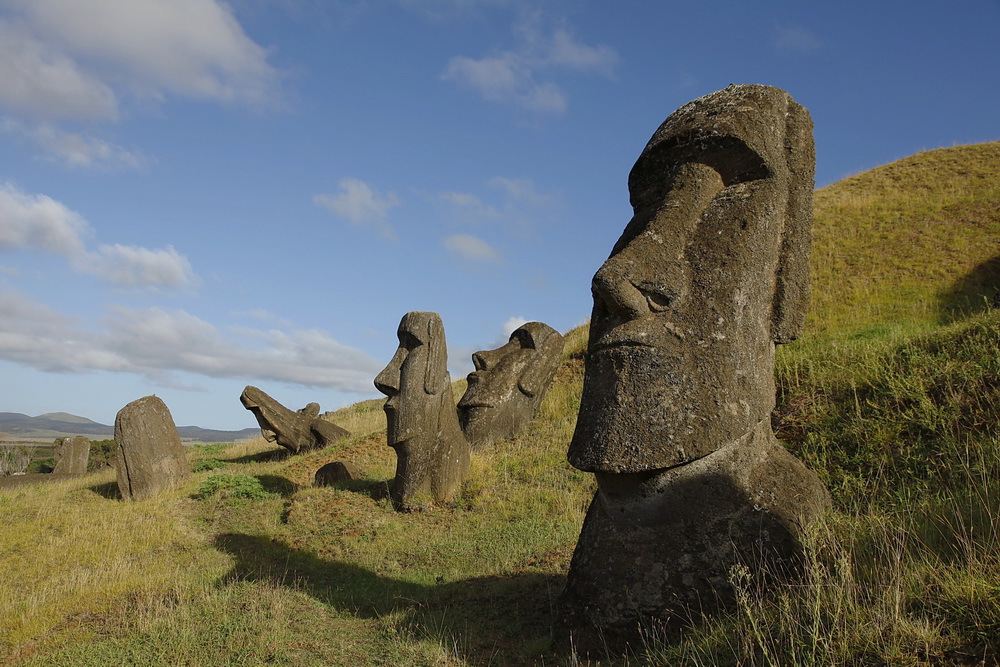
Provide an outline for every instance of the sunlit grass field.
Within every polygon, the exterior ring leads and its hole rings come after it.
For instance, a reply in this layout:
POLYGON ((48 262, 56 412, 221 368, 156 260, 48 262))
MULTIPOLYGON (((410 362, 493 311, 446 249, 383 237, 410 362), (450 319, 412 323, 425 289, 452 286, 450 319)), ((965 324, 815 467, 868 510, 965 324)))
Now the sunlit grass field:
MULTIPOLYGON (((113 469, 51 484, 0 489, 0 661, 28 665, 575 665, 602 659, 555 652, 551 641, 554 610, 595 482, 564 460, 581 398, 586 328, 568 333, 561 369, 529 429, 473 457, 471 473, 455 503, 411 513, 396 513, 385 495, 396 461, 386 442, 381 401, 369 401, 338 411, 333 420, 353 433, 349 439, 319 451, 293 456, 266 441, 190 448, 193 476, 186 485, 156 499, 124 503, 117 496, 113 469), (340 460, 358 465, 363 477, 332 487, 314 487, 313 475, 323 464, 340 460)), ((834 495, 834 511, 813 531, 805 578, 796 585, 761 592, 738 570, 731 575, 739 590, 738 606, 665 637, 651 634, 627 655, 602 661, 607 664, 778 665, 803 664, 998 664, 1000 653, 1000 309, 987 307, 1000 283, 1000 143, 927 152, 843 181, 817 192, 812 309, 804 338, 779 350, 774 430, 790 449, 818 473, 834 495)))

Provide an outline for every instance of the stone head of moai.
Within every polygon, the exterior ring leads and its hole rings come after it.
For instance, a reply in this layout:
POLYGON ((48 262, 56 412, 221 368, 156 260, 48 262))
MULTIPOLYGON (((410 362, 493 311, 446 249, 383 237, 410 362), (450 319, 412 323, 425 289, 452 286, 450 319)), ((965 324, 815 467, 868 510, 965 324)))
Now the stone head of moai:
POLYGON ((628 183, 634 214, 608 258, 592 279, 593 307, 581 410, 568 458, 575 467, 598 473, 633 473, 672 467, 697 459, 740 437, 768 416, 774 405, 773 345, 793 340, 801 330, 808 298, 808 268, 814 164, 812 125, 809 113, 782 90, 761 85, 739 85, 710 94, 677 109, 655 132, 630 172, 628 183))
POLYGON ((413 311, 403 316, 397 331, 399 345, 391 361, 375 379, 375 387, 388 397, 384 405, 387 423, 387 444, 395 449, 397 456, 396 473, 391 492, 394 503, 404 508, 427 499, 443 502, 452 498, 468 472, 469 462, 469 447, 460 429, 447 366, 447 350, 443 324, 438 313, 413 311))
POLYGON ((594 300, 580 412, 568 455, 572 465, 595 474, 598 487, 580 535, 560 603, 560 633, 573 641, 634 642, 641 618, 674 623, 733 599, 732 567, 748 562, 763 576, 785 577, 798 569, 805 526, 822 515, 831 499, 819 479, 776 440, 769 425, 774 402, 774 345, 795 339, 802 327, 807 298, 814 153, 810 115, 782 89, 745 84, 709 94, 678 109, 656 131, 628 176, 634 215, 591 283, 594 300))
POLYGON ((467 376, 468 388, 458 404, 459 418, 463 432, 473 448, 486 446, 502 438, 510 436, 529 422, 535 414, 559 364, 563 345, 562 334, 541 322, 529 322, 516 329, 510 336, 508 343, 494 350, 476 352, 472 356, 476 370, 467 376))

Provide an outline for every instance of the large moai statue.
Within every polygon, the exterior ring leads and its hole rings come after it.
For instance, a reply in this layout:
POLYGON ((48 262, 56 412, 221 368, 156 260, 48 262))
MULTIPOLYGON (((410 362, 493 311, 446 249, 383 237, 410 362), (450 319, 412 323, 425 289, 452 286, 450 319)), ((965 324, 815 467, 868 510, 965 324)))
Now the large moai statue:
POLYGON ((53 474, 66 474, 81 475, 87 472, 91 444, 89 439, 83 436, 61 438, 55 449, 53 474))
POLYGON ((388 366, 373 380, 376 388, 388 397, 384 405, 387 422, 387 442, 397 453, 397 468, 390 495, 398 508, 407 509, 418 505, 427 500, 446 502, 452 498, 467 475, 470 462, 469 446, 460 429, 447 364, 446 341, 442 322, 438 313, 414 311, 403 316, 398 328, 399 346, 388 366))
POLYGON ((476 370, 467 376, 468 387, 458 404, 460 424, 467 440, 474 449, 485 447, 501 439, 512 435, 528 424, 535 414, 558 367, 563 347, 563 337, 559 332, 540 322, 528 322, 511 333, 508 343, 495 350, 475 352, 472 356, 476 370))
POLYGON ((117 482, 122 497, 127 500, 141 500, 153 497, 183 483, 190 475, 189 465, 174 422, 166 405, 157 396, 146 396, 128 404, 116 414, 114 436, 117 458, 117 482))
POLYGON ((808 112, 782 90, 760 85, 738 85, 704 96, 678 109, 654 133, 628 177, 634 216, 592 282, 594 300, 580 413, 567 458, 573 466, 595 474, 598 485, 576 548, 560 606, 560 632, 579 646, 594 638, 613 644, 633 639, 644 619, 670 623, 726 603, 734 594, 730 579, 734 566, 745 565, 753 575, 782 577, 794 573, 801 560, 804 529, 830 506, 829 494, 815 475, 774 439, 769 418, 775 403, 774 348, 800 334, 808 298, 808 268, 814 164, 813 126, 808 112))
POLYGON ((261 428, 262 435, 268 442, 276 442, 294 453, 324 447, 336 441, 350 436, 350 432, 319 417, 320 405, 314 402, 297 411, 290 410, 261 390, 253 386, 246 386, 239 399, 246 409, 252 412, 261 428))

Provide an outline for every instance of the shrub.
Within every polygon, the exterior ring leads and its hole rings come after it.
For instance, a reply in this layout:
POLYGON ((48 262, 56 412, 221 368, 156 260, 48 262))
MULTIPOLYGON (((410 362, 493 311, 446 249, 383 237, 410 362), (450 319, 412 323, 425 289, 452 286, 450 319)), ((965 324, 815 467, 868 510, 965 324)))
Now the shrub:
POLYGON ((259 500, 277 496, 265 490, 258 478, 249 475, 220 473, 209 477, 199 485, 198 498, 205 499, 217 493, 226 500, 242 499, 259 500))
POLYGON ((209 458, 199 460, 194 463, 192 468, 193 472, 200 472, 224 468, 226 464, 218 459, 209 458))

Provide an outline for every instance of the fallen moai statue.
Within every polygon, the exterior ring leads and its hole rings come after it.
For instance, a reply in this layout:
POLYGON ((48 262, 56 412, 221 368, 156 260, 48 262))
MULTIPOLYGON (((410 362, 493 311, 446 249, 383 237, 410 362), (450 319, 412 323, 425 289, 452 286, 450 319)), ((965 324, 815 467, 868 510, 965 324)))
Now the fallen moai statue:
POLYGON ((116 414, 114 436, 117 458, 117 482, 122 498, 129 500, 141 500, 153 497, 183 483, 191 475, 186 455, 174 422, 166 405, 157 396, 146 396, 128 404, 116 414))
POLYGON ((467 376, 468 387, 458 404, 459 419, 464 435, 474 449, 482 448, 519 431, 532 420, 559 365, 563 345, 562 334, 541 322, 529 322, 516 329, 510 336, 508 343, 494 350, 476 352, 472 356, 476 370, 467 376))
POLYGON ((82 475, 87 472, 91 444, 90 440, 83 436, 61 438, 55 448, 53 473, 60 474, 82 475))
POLYGON ((246 409, 252 412, 261 428, 262 435, 268 442, 275 442, 295 453, 312 449, 321 448, 351 435, 348 431, 320 417, 319 413, 320 407, 318 403, 311 403, 297 412, 290 410, 256 387, 247 385, 239 399, 246 409))
POLYGON ((642 622, 677 623, 734 599, 731 575, 741 566, 761 581, 793 574, 801 563, 805 526, 823 515, 831 500, 820 480, 775 439, 769 424, 775 402, 774 345, 792 341, 801 332, 808 298, 808 276, 814 161, 812 122, 807 111, 779 88, 741 84, 707 95, 677 109, 654 134, 628 176, 634 216, 592 282, 594 301, 579 418, 567 455, 572 466, 595 474, 598 486, 579 538, 560 605, 559 634, 579 648, 598 642, 613 646, 638 640, 642 622))
POLYGON ((443 324, 438 313, 413 311, 403 316, 397 331, 399 346, 388 366, 373 380, 376 388, 388 397, 384 405, 387 422, 387 442, 397 453, 396 473, 390 492, 394 504, 401 509, 411 509, 429 500, 444 502, 452 499, 468 472, 470 461, 469 446, 460 429, 448 371, 446 345, 443 324))

